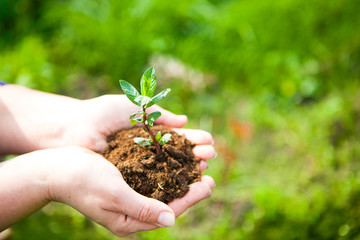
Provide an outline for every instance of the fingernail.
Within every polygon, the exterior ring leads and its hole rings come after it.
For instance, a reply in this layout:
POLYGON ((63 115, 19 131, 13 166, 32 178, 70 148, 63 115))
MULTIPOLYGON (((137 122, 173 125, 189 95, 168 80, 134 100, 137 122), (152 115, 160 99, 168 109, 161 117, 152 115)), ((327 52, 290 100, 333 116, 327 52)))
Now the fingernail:
POLYGON ((158 217, 157 222, 158 226, 163 227, 170 227, 174 225, 175 223, 175 218, 173 214, 169 212, 161 212, 158 217))

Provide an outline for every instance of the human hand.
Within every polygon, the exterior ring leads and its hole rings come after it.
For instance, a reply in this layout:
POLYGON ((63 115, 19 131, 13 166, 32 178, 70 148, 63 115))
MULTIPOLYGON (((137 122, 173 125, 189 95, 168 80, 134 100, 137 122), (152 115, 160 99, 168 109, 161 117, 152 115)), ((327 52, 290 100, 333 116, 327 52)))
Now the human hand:
MULTIPOLYGON (((107 95, 87 100, 80 100, 64 96, 46 93, 30 89, 15 85, 7 85, 0 88, 0 133, 0 154, 21 154, 42 149, 60 147, 72 145, 81 146, 95 151, 99 151, 106 147, 106 137, 116 131, 122 128, 130 127, 129 116, 139 109, 123 95, 107 95)), ((173 114, 155 105, 148 110, 151 111, 160 111, 163 115, 155 122, 170 127, 183 127, 187 122, 186 116, 181 116, 173 114)))
POLYGON ((77 147, 68 147, 64 148, 43 150, 23 155, 0 164, 0 181, 8 183, 0 189, 0 230, 5 228, 42 207, 50 201, 59 201, 71 206, 98 223, 104 226, 118 236, 124 236, 137 231, 150 230, 163 226, 173 226, 175 219, 175 215, 179 214, 192 204, 201 199, 209 196, 209 190, 213 184, 210 179, 204 179, 200 182, 192 185, 189 192, 184 198, 175 200, 169 204, 174 210, 165 204, 153 199, 145 197, 137 193, 126 184, 118 170, 101 156, 83 148, 77 147), (203 189, 199 192, 193 192, 197 189, 203 189))

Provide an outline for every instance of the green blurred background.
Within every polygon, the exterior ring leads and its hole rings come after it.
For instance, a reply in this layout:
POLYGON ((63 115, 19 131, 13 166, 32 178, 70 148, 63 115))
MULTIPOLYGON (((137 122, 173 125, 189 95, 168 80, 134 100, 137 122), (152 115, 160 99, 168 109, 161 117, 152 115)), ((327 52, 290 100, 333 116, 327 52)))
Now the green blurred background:
MULTIPOLYGON (((174 2, 165 0, 54 0, 50 1, 32 0, 0 0, 0 79, 33 88, 83 99, 110 93, 121 93, 117 80, 124 79, 136 84, 144 70, 150 66, 156 67, 160 88, 170 87, 173 91, 161 106, 176 113, 189 115, 189 128, 201 128, 214 134, 218 157, 210 162, 210 167, 205 173, 213 176, 217 184, 212 197, 193 207, 177 220, 176 227, 135 234, 128 239, 306 239, 360 239, 360 38, 360 4, 358 0, 274 0, 183 0, 174 2)), ((61 204, 51 204, 13 227, 13 239, 117 239, 108 231, 90 221, 74 210, 61 204)))

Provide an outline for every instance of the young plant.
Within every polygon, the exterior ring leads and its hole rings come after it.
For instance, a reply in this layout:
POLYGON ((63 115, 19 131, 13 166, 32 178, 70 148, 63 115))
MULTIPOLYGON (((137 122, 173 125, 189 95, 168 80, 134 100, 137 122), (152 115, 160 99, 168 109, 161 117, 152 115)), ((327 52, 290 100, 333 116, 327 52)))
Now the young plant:
POLYGON ((168 88, 153 97, 157 84, 154 67, 152 67, 145 71, 141 78, 140 82, 141 92, 141 96, 140 94, 133 85, 126 81, 120 80, 120 85, 125 94, 129 99, 132 102, 140 107, 140 110, 136 112, 130 116, 130 122, 133 126, 137 123, 141 123, 143 125, 143 129, 150 134, 149 139, 143 138, 134 138, 135 143, 146 146, 154 144, 158 155, 161 151, 161 146, 165 144, 170 140, 171 136, 169 133, 162 135, 160 131, 155 135, 151 128, 153 125, 155 120, 161 116, 161 112, 157 111, 149 114, 146 112, 147 108, 148 108, 162 99, 172 90, 168 88))

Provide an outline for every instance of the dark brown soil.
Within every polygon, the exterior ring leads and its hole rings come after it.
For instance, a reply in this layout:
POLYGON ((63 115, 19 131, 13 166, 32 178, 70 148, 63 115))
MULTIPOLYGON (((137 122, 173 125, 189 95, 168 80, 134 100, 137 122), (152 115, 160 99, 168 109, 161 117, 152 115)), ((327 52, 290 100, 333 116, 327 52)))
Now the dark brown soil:
POLYGON ((166 133, 172 133, 171 140, 162 147, 162 153, 157 156, 155 146, 143 146, 134 143, 134 137, 142 137, 147 138, 150 136, 140 127, 136 127, 128 129, 124 129, 108 137, 108 143, 107 147, 101 154, 119 169, 127 183, 137 192, 148 197, 154 198, 166 203, 170 202, 175 198, 179 198, 185 195, 189 188, 189 184, 200 180, 201 174, 199 167, 200 160, 194 156, 192 150, 194 146, 191 142, 184 137, 176 133, 169 128, 162 126, 154 126, 152 129, 155 134, 160 130, 163 136, 166 133))

